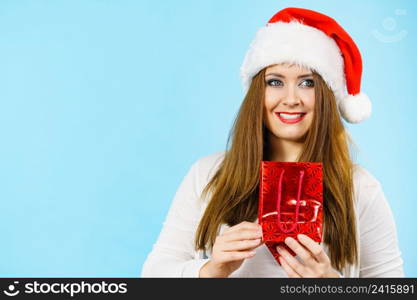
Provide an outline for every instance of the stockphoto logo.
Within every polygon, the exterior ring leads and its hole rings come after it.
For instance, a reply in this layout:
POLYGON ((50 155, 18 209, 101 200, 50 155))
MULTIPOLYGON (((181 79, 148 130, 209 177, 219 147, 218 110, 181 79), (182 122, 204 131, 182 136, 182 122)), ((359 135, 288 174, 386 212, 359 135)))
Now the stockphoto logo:
POLYGON ((29 282, 25 283, 23 288, 19 290, 17 286, 19 283, 19 281, 14 281, 13 284, 10 284, 7 289, 3 291, 5 295, 13 297, 20 293, 31 294, 69 294, 71 298, 78 294, 117 294, 115 293, 123 294, 127 293, 127 283, 109 283, 102 281, 99 283, 91 283, 82 281, 79 283, 49 283, 45 282, 41 283, 37 281, 29 282))
POLYGON ((16 290, 16 286, 19 282, 18 281, 14 281, 14 283, 9 285, 7 290, 2 291, 8 296, 14 296, 18 295, 20 291, 18 290, 16 290))

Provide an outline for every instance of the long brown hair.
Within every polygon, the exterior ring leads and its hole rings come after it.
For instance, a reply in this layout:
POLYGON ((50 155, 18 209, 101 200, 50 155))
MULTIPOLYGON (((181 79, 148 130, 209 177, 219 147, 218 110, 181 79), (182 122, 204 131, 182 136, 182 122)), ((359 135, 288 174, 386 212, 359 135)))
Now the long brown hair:
MULTIPOLYGON (((255 222, 257 217, 259 185, 259 172, 261 160, 268 160, 268 129, 264 126, 263 105, 266 85, 264 68, 253 79, 234 122, 228 138, 224 157, 217 171, 203 190, 203 197, 210 193, 211 197, 196 232, 195 241, 196 249, 212 248, 220 227, 223 223, 233 226, 243 221, 255 222), (232 142, 229 148, 230 139, 232 142)), ((299 162, 323 162, 323 180, 324 234, 323 241, 328 245, 330 257, 333 266, 340 271, 347 263, 352 264, 357 263, 358 251, 356 241, 356 230, 353 194, 353 163, 350 157, 349 142, 354 145, 344 127, 339 114, 334 94, 329 88, 319 74, 313 72, 313 78, 315 85, 315 103, 313 120, 311 126, 305 136, 303 150, 298 159, 299 162)))

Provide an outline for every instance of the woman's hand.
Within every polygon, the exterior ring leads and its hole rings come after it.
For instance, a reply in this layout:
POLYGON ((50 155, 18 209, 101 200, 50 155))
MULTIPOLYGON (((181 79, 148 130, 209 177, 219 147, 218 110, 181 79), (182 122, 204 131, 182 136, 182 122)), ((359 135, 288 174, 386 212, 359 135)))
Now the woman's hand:
POLYGON ((298 237, 299 242, 291 237, 286 238, 285 244, 299 256, 303 260, 304 264, 300 262, 287 251, 283 248, 277 246, 277 250, 281 256, 279 258, 281 265, 289 277, 295 278, 304 277, 313 277, 317 278, 322 277, 340 277, 338 273, 332 268, 330 260, 321 246, 306 235, 300 234, 296 237, 298 237))
POLYGON ((253 257, 255 253, 254 249, 262 244, 262 227, 258 224, 244 221, 225 230, 222 234, 217 237, 213 246, 212 256, 209 262, 204 265, 200 270, 199 277, 228 277, 233 272, 241 266, 244 260, 253 257))

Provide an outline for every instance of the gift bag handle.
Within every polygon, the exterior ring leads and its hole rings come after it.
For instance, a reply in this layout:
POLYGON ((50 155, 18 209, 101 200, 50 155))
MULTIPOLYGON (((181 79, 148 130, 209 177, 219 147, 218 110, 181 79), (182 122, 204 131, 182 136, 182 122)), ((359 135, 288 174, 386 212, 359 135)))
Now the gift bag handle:
POLYGON ((295 221, 290 229, 284 229, 281 223, 281 215, 280 211, 281 205, 282 183, 283 176, 286 169, 283 169, 280 175, 278 188, 278 192, 277 211, 278 225, 283 232, 286 233, 292 232, 296 227, 299 216, 299 212, 300 202, 302 183, 304 175, 304 170, 300 170, 300 174, 298 186, 297 198, 295 216, 295 221))

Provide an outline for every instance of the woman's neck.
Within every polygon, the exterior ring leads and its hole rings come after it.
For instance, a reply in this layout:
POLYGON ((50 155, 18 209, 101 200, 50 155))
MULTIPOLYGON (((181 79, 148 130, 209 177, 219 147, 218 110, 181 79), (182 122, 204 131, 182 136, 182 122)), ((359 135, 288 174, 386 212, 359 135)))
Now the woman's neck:
POLYGON ((269 140, 268 151, 268 160, 273 161, 290 162, 294 162, 298 161, 298 158, 301 153, 303 147, 303 143, 271 137, 269 140))

